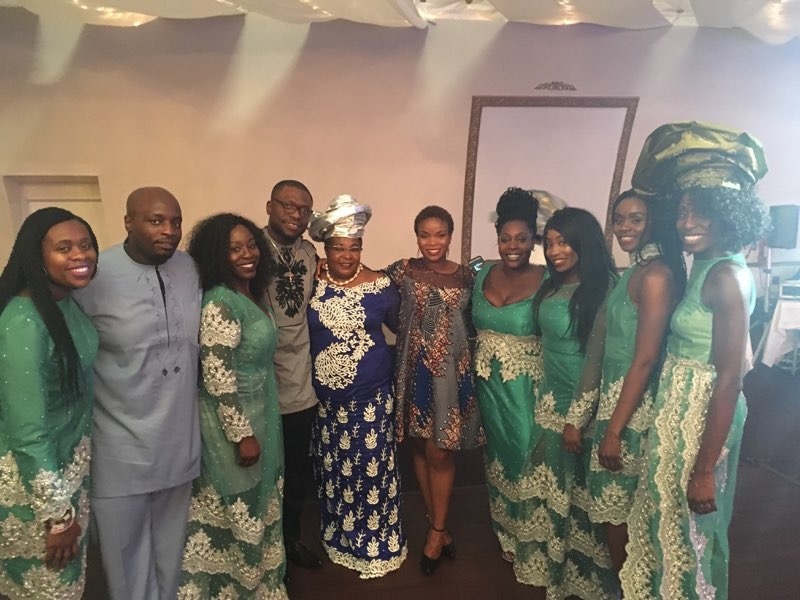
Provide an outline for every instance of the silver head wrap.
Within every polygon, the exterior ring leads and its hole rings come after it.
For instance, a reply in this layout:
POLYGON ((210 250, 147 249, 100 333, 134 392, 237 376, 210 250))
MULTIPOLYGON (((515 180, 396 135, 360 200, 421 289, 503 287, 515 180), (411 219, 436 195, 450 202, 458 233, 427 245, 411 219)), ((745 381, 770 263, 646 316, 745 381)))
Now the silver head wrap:
POLYGON ((360 204, 352 196, 344 194, 333 199, 324 212, 314 212, 309 225, 309 233, 313 240, 323 242, 333 237, 356 238, 362 238, 365 226, 371 217, 371 208, 367 205, 360 204))

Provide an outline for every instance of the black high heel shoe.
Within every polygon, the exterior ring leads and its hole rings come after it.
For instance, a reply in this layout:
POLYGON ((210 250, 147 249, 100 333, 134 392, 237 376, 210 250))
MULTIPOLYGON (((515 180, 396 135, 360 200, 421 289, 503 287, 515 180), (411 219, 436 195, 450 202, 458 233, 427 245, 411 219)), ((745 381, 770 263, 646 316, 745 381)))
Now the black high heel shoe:
MULTIPOLYGON (((456 557, 456 549, 454 541, 452 539, 451 542, 442 547, 439 557, 434 559, 427 556, 423 550, 420 562, 421 571, 426 575, 432 575, 437 568, 443 556, 451 560, 456 557)), ((429 528, 438 533, 442 533, 447 531, 447 528, 439 529, 432 526, 429 528)))

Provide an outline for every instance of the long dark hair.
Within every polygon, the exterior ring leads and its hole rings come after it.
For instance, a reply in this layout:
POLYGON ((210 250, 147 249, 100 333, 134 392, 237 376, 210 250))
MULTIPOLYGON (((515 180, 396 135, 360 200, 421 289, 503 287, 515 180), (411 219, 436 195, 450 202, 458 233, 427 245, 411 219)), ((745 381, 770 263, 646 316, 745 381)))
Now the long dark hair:
MULTIPOLYGON (((580 343, 580 350, 584 352, 598 310, 617 277, 613 260, 606 246, 603 232, 596 218, 587 211, 579 208, 569 207, 556 211, 546 224, 543 236, 546 244, 548 230, 553 230, 558 232, 578 256, 578 265, 579 285, 570 298, 569 308, 570 318, 570 330, 574 332, 580 343)), ((541 302, 546 298, 556 293, 564 284, 563 275, 556 270, 547 256, 546 258, 549 277, 545 279, 534 297, 533 306, 534 316, 538 320, 541 302)))
POLYGON ((248 229, 253 236, 260 255, 254 279, 250 281, 249 288, 254 298, 261 299, 275 271, 275 264, 270 253, 264 232, 249 219, 233 213, 221 213, 207 218, 196 225, 192 232, 187 251, 194 259, 198 267, 202 290, 207 291, 219 285, 232 287, 233 273, 229 260, 230 234, 235 227, 240 225, 248 229))
MULTIPOLYGON (((681 241, 676 228, 678 199, 659 196, 644 196, 639 194, 634 190, 627 190, 619 195, 615 200, 612 206, 612 214, 623 200, 630 198, 636 198, 642 201, 647 209, 647 221, 648 243, 655 243, 658 247, 660 254, 660 258, 672 272, 677 288, 677 298, 682 297, 686 282, 686 266, 683 254, 681 241)), ((645 259, 641 256, 642 246, 634 252, 635 259, 641 263, 647 263, 649 259, 645 259)))
POLYGON ((0 278, 0 314, 4 311, 12 298, 24 290, 28 291, 36 309, 43 321, 54 344, 55 355, 58 363, 60 379, 68 390, 77 394, 81 386, 78 353, 64 317, 51 292, 42 253, 42 242, 51 228, 65 221, 75 220, 85 226, 89 234, 95 252, 99 252, 98 244, 93 230, 85 220, 67 210, 56 207, 46 207, 38 210, 28 216, 21 226, 16 238, 7 264, 0 278))

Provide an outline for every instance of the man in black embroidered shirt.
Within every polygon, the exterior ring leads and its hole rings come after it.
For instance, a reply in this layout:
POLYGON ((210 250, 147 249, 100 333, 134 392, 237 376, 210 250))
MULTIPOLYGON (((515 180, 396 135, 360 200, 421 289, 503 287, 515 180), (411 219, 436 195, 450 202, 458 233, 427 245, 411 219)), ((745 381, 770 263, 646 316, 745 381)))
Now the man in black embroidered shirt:
POLYGON ((265 232, 273 258, 277 265, 277 272, 266 293, 266 301, 272 307, 278 327, 278 337, 275 355, 275 364, 283 426, 285 471, 284 482, 283 523, 284 540, 288 560, 296 566, 313 568, 322 566, 321 559, 300 540, 300 519, 312 466, 309 455, 311 429, 318 402, 311 383, 311 369, 310 346, 306 311, 311 294, 317 257, 315 247, 302 237, 310 218, 313 200, 308 188, 299 181, 283 180, 275 185, 266 206, 268 221, 265 232))

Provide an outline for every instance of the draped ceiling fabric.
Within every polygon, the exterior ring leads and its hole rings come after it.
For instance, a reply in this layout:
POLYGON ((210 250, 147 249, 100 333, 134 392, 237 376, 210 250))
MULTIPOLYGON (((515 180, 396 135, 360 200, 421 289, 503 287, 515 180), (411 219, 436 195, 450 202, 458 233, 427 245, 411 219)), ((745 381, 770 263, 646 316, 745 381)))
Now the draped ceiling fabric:
POLYGON ((564 26, 577 23, 588 23, 623 29, 640 29, 673 26, 730 28, 740 28, 767 43, 782 45, 800 34, 800 0, 471 0, 300 0, 0 0, 0 7, 22 7, 45 18, 74 19, 84 23, 98 25, 137 26, 158 18, 178 18, 187 19, 246 14, 258 14, 289 22, 304 23, 341 19, 381 26, 425 28, 439 20, 488 20, 564 26))

